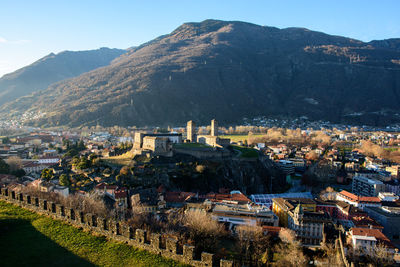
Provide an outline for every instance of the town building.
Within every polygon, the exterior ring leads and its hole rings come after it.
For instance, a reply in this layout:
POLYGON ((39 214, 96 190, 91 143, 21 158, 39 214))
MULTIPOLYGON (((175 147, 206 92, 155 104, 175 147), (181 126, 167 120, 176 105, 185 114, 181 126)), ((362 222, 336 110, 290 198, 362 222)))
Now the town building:
POLYGON ((377 196, 379 192, 385 191, 385 187, 383 182, 378 180, 359 175, 356 174, 353 178, 352 187, 352 192, 357 195, 373 197, 377 196))
POLYGON ((399 196, 398 196, 392 192, 381 192, 378 194, 378 198, 383 202, 392 202, 397 201, 399 200, 399 196))
POLYGON ((398 178, 399 176, 399 168, 400 166, 398 165, 394 165, 392 166, 387 166, 385 169, 386 171, 390 173, 393 178, 398 178))
POLYGON ((352 220, 353 218, 367 215, 364 211, 359 208, 354 206, 351 204, 341 201, 337 201, 336 206, 337 209, 335 218, 338 220, 352 220))
POLYGON ((400 195, 400 184, 398 179, 387 182, 385 182, 385 192, 389 192, 393 193, 397 195, 400 195))
POLYGON ((256 206, 252 206, 248 204, 234 204, 221 202, 214 204, 211 212, 212 218, 220 222, 228 223, 232 226, 241 225, 248 225, 252 226, 261 225, 274 226, 278 226, 279 220, 278 218, 271 210, 256 206))
POLYGON ((382 207, 369 207, 365 209, 369 216, 378 222, 383 226, 383 233, 392 239, 400 239, 400 202, 385 202, 382 207))
POLYGON ((277 163, 278 168, 286 175, 289 175, 294 174, 295 170, 295 167, 292 161, 286 160, 279 160, 277 163))
POLYGON ((338 201, 342 201, 352 205, 361 209, 363 209, 366 207, 380 207, 381 205, 381 200, 377 197, 372 197, 362 196, 356 195, 347 191, 343 190, 342 191, 336 194, 336 198, 338 201))
POLYGON ((301 198, 275 198, 271 200, 273 201, 272 208, 273 212, 279 217, 279 220, 280 226, 287 227, 288 227, 288 223, 289 211, 293 211, 296 207, 298 204, 302 204, 302 208, 304 211, 311 212, 315 212, 316 210, 316 203, 313 199, 301 198))
POLYGON ((305 211, 302 206, 302 204, 298 204, 295 209, 288 212, 288 228, 292 230, 296 233, 296 237, 304 244, 313 245, 319 245, 323 241, 324 233, 324 229, 325 225, 331 223, 331 219, 329 215, 322 211, 305 211))
POLYGON ((302 198, 313 199, 312 193, 308 192, 289 192, 291 193, 271 194, 254 194, 250 195, 250 197, 251 201, 258 205, 265 206, 263 207, 271 208, 273 203, 273 199, 276 198, 302 198))
POLYGON ((377 229, 361 228, 352 228, 349 232, 351 239, 352 245, 354 249, 360 249, 366 253, 370 253, 372 249, 376 247, 379 243, 383 245, 393 252, 395 248, 388 238, 382 232, 377 229))

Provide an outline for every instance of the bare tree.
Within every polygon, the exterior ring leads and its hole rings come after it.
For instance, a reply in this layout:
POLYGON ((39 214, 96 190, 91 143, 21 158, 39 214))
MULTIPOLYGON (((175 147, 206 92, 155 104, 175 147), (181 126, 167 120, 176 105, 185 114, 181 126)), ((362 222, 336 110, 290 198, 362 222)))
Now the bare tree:
POLYGON ((212 219, 208 213, 201 211, 195 210, 197 211, 187 211, 183 219, 183 224, 187 227, 188 231, 189 237, 194 243, 196 245, 196 249, 200 251, 202 250, 212 252, 214 252, 216 249, 221 237, 223 237, 227 235, 223 225, 212 219))
POLYGON ((379 243, 379 244, 370 249, 367 254, 368 256, 368 260, 375 266, 393 266, 395 263, 393 258, 393 254, 383 243, 379 243))
POLYGON ((6 161, 10 168, 11 173, 12 172, 18 170, 22 168, 22 162, 21 158, 20 158, 16 156, 10 156, 6 161))
POLYGON ((297 241, 295 236, 295 232, 289 229, 285 228, 280 231, 279 236, 283 243, 276 246, 275 251, 278 255, 278 260, 273 264, 276 266, 307 266, 308 260, 304 254, 301 247, 299 242, 297 241))
POLYGON ((240 254, 246 261, 250 261, 254 264, 267 263, 270 257, 269 249, 271 243, 270 236, 264 234, 262 227, 258 226, 244 225, 236 226, 236 230, 240 252, 240 254))

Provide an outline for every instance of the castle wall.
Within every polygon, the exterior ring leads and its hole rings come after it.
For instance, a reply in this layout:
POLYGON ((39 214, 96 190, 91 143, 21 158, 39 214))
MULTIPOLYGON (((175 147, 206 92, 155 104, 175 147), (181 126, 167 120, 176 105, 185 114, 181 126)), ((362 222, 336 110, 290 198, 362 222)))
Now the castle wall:
POLYGON ((177 240, 170 238, 163 240, 163 236, 157 233, 152 233, 148 234, 144 229, 133 229, 125 221, 117 221, 113 219, 106 219, 91 213, 85 213, 79 210, 43 199, 16 192, 7 188, 1 188, 0 196, 0 200, 8 202, 30 210, 40 214, 49 216, 55 219, 63 221, 73 225, 78 226, 105 236, 111 239, 125 243, 130 245, 162 256, 168 258, 194 266, 209 266, 232 267, 234 262, 227 260, 221 260, 217 262, 211 253, 201 252, 201 259, 196 259, 194 254, 195 246, 184 245, 180 248, 177 240), (165 243, 165 249, 161 246, 165 243))

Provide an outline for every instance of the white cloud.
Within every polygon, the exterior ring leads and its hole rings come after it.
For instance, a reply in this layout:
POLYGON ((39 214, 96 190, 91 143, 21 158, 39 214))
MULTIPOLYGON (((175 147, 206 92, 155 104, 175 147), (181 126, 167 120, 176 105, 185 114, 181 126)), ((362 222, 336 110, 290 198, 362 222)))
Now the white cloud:
POLYGON ((0 44, 23 44, 31 42, 31 40, 27 40, 23 39, 19 40, 8 40, 2 37, 0 37, 0 44))

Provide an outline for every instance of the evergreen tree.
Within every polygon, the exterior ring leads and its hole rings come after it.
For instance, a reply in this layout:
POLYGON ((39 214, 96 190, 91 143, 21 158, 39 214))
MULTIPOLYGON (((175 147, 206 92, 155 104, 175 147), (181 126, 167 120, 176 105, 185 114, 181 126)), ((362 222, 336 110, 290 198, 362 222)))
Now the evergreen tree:
POLYGON ((0 173, 3 174, 8 174, 10 170, 9 166, 4 160, 0 158, 0 173))
POLYGON ((53 169, 50 169, 47 168, 43 169, 41 174, 41 178, 47 181, 51 180, 54 176, 54 172, 53 169))
POLYGON ((65 174, 61 174, 59 178, 59 184, 63 186, 68 186, 70 185, 70 181, 67 175, 65 174))

